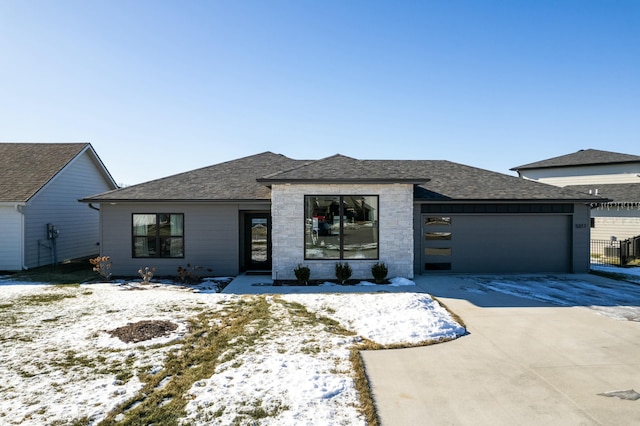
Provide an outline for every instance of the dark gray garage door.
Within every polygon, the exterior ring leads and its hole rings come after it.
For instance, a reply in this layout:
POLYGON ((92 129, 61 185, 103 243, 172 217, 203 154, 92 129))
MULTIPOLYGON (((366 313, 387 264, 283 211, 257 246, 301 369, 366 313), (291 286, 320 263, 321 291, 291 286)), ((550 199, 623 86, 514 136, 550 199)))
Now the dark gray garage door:
POLYGON ((571 244, 571 215, 486 215, 422 214, 422 272, 436 271, 497 273, 522 272, 570 272, 571 244))

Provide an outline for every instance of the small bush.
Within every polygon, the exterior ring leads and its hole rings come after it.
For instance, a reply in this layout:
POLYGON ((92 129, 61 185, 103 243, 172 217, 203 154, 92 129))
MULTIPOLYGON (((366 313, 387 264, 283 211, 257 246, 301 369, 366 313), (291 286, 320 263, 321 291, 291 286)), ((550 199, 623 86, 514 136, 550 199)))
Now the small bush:
POLYGON ((154 267, 150 268, 146 266, 143 270, 142 268, 138 270, 138 273, 141 277, 143 281, 143 284, 149 284, 154 275, 156 268, 154 267))
MULTIPOLYGON (((192 284, 201 282, 202 278, 198 273, 204 268, 201 266, 193 266, 192 268, 189 262, 185 268, 178 266, 177 271, 180 281, 184 283, 190 283, 192 284)), ((212 271, 209 267, 206 271, 210 272, 212 271)))
POLYGON ((336 277, 341 284, 345 284, 348 281, 352 274, 352 269, 348 263, 346 261, 344 264, 340 262, 338 262, 335 267, 335 273, 336 277))
POLYGON ((92 270, 100 275, 104 279, 108 281, 110 280, 112 275, 109 271, 111 265, 110 256, 98 256, 95 258, 89 259, 89 261, 93 267, 92 270))
POLYGON ((294 273, 297 279, 299 284, 303 284, 308 285, 308 281, 310 277, 310 268, 307 266, 301 264, 297 264, 299 265, 294 269, 294 273))
POLYGON ((372 266, 371 271, 374 278, 376 284, 380 284, 384 282, 386 278, 388 273, 388 269, 384 262, 378 262, 372 266))

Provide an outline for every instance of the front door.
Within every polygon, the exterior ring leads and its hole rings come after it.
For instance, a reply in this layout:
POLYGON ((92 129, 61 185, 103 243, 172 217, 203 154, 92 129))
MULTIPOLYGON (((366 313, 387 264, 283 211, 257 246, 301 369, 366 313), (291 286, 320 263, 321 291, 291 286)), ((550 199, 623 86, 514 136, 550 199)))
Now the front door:
POLYGON ((270 215, 267 213, 247 213, 245 217, 245 262, 246 270, 261 271, 271 270, 271 230, 270 215))

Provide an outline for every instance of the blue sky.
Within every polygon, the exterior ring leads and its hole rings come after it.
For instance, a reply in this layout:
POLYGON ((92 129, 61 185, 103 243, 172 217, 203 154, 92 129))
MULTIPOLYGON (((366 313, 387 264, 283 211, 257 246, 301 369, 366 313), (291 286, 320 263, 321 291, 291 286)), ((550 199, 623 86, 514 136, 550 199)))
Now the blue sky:
POLYGON ((0 142, 91 142, 118 183, 133 184, 269 150, 299 159, 316 159, 339 153, 363 159, 444 159, 509 174, 510 167, 590 148, 640 155, 640 1, 546 1, 358 1, 138 1, 0 0, 0 142))

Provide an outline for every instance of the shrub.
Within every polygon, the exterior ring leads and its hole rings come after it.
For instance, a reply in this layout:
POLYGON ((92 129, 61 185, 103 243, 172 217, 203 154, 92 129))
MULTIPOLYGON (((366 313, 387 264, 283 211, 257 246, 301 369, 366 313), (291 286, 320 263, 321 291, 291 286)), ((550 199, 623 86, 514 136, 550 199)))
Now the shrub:
POLYGON ((374 278, 376 284, 380 284, 384 282, 386 278, 388 273, 388 269, 384 262, 378 262, 372 266, 371 271, 374 278))
POLYGON ((110 256, 98 256, 95 258, 89 259, 89 261, 93 267, 92 270, 98 273, 102 278, 106 280, 110 280, 112 275, 109 271, 111 265, 110 256))
POLYGON ((346 261, 344 264, 340 262, 338 262, 335 267, 335 273, 336 277, 341 284, 345 284, 348 281, 352 274, 352 269, 348 263, 346 261))
POLYGON ((307 266, 301 264, 297 264, 299 265, 294 269, 294 273, 298 281, 298 283, 308 285, 308 281, 310 277, 310 268, 307 266))
MULTIPOLYGON (((201 277, 198 272, 204 268, 201 266, 192 266, 188 263, 185 269, 180 266, 176 269, 181 282, 186 283, 198 283, 201 281, 201 277)), ((211 268, 206 270, 211 271, 211 268)))
POLYGON ((156 268, 154 267, 150 268, 146 266, 143 270, 142 268, 138 270, 138 273, 141 277, 143 281, 143 284, 149 284, 154 275, 156 268))

